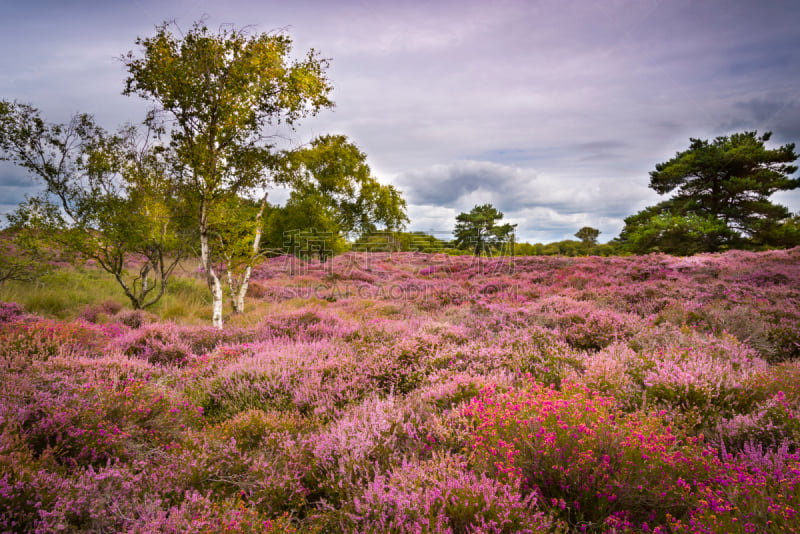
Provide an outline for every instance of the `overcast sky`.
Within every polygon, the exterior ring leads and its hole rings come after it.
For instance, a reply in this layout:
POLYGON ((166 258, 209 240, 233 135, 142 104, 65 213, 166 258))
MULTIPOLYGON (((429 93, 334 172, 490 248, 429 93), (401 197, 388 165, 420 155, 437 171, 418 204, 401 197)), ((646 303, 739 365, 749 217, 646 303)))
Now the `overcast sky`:
MULTIPOLYGON (((135 48, 136 37, 153 35, 155 25, 172 18, 184 29, 205 15, 211 29, 227 22, 265 32, 283 27, 293 39, 297 58, 313 47, 330 60, 336 107, 306 121, 294 135, 297 144, 324 133, 345 133, 365 152, 376 177, 401 189, 409 204, 410 230, 451 231, 457 214, 479 204, 494 203, 517 228, 519 241, 546 242, 570 238, 583 225, 601 229, 601 243, 618 235, 627 216, 662 199, 647 187, 650 169, 688 147, 690 137, 709 138, 744 130, 773 131, 772 146, 800 140, 800 2, 787 0, 719 1, 648 0, 548 1, 230 1, 110 0, 84 1, 0 0, 0 98, 33 103, 50 121, 66 121, 73 112, 90 112, 106 129, 141 120, 148 104, 121 94, 126 72, 118 57, 135 48)), ((7 212, 36 187, 18 168, 0 165, 0 212, 7 212)), ((800 190, 773 197, 795 212, 800 211, 800 190)))

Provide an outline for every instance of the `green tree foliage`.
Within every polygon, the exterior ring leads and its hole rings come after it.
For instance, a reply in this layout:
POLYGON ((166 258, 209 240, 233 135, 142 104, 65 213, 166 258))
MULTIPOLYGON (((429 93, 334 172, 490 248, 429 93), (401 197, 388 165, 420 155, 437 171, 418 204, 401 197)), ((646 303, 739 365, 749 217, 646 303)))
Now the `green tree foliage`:
POLYGON ((27 282, 33 282, 49 271, 49 251, 27 246, 27 237, 11 230, 6 229, 0 232, 0 285, 8 281, 27 282))
POLYGON ((582 228, 574 234, 583 244, 587 248, 596 244, 599 234, 601 233, 600 230, 587 226, 582 228))
POLYGON ((772 247, 781 248, 789 248, 800 245, 800 212, 784 219, 776 220, 763 220, 756 227, 751 239, 753 245, 758 248, 768 248, 772 247))
POLYGON ((8 218, 17 234, 18 242, 26 244, 29 251, 41 250, 44 242, 54 243, 86 259, 94 260, 103 269, 113 275, 135 309, 145 308, 157 302, 165 292, 170 276, 185 252, 173 215, 176 211, 172 182, 162 150, 149 144, 149 138, 140 139, 135 128, 126 128, 111 136, 96 125, 89 114, 75 115, 68 124, 52 124, 45 121, 36 108, 25 104, 0 101, 0 158, 17 164, 45 183, 45 190, 40 194, 29 198, 8 218))
POLYGON ((602 244, 597 244, 587 247, 581 242, 573 240, 564 240, 545 244, 539 243, 532 244, 528 243, 516 243, 514 247, 514 255, 521 256, 549 256, 556 255, 573 257, 584 255, 590 255, 606 257, 623 253, 621 246, 614 240, 608 243, 602 244))
POLYGON ((418 231, 413 232, 383 231, 369 233, 361 235, 352 246, 352 250, 356 251, 373 252, 416 252, 435 253, 439 252, 446 253, 451 250, 451 244, 427 233, 418 231))
POLYGON ((267 207, 265 194, 260 200, 237 196, 226 197, 209 215, 208 221, 209 249, 213 251, 213 257, 221 268, 228 291, 229 301, 234 313, 244 312, 244 297, 247 289, 251 269, 262 256, 260 249, 262 224, 267 207))
POLYGON ((746 132, 716 138, 713 142, 691 138, 690 148, 666 162, 658 164, 650 174, 650 187, 660 194, 674 193, 673 197, 628 218, 620 238, 632 252, 640 253, 657 250, 679 254, 742 248, 800 245, 791 229, 791 215, 786 207, 771 202, 769 198, 774 192, 792 190, 800 186, 800 179, 790 176, 798 170, 792 163, 798 158, 792 143, 770 150, 764 146, 772 135, 768 132, 759 137, 756 132, 746 132), (686 242, 680 239, 685 232, 686 242))
POLYGON ((573 240, 563 240, 561 241, 548 243, 537 247, 538 251, 538 255, 548 255, 546 256, 556 255, 572 257, 579 256, 583 253, 583 248, 580 242, 573 240))
POLYGON ((296 197, 284 206, 272 206, 265 218, 264 252, 281 254, 288 253, 306 259, 316 257, 322 261, 331 256, 348 251, 348 244, 344 236, 338 229, 335 220, 328 211, 319 208, 326 200, 316 196, 296 197))
POLYGON ((456 218, 456 224, 454 232, 456 246, 461 249, 472 251, 474 255, 478 256, 486 253, 490 254, 497 251, 498 247, 512 240, 516 224, 507 224, 500 225, 496 223, 503 218, 503 213, 499 211, 490 204, 477 205, 468 213, 461 213, 456 218))
MULTIPOLYGON (((183 194, 193 202, 201 249, 201 261, 213 299, 213 324, 222 328, 222 283, 217 272, 218 264, 232 255, 224 247, 230 240, 213 238, 215 224, 237 198, 246 197, 267 184, 273 151, 263 128, 281 122, 292 126, 300 119, 332 105, 328 97, 331 88, 326 77, 327 61, 310 51, 303 60, 290 61, 291 41, 286 35, 262 33, 250 36, 244 31, 224 27, 212 34, 203 23, 196 23, 179 38, 171 33, 167 24, 157 27, 155 36, 137 40, 142 56, 129 52, 123 59, 129 73, 124 93, 153 101, 159 107, 148 116, 148 123, 160 128, 165 126, 158 120, 165 115, 168 119, 170 143, 182 173, 183 194)), ((237 273, 229 272, 227 280, 238 279, 230 288, 234 312, 242 311, 252 264, 260 253, 261 221, 267 203, 264 195, 255 213, 251 215, 250 259, 237 273)))
POLYGON ((345 238, 360 234, 375 233, 382 224, 382 230, 391 232, 402 228, 408 220, 405 212, 406 204, 400 193, 393 186, 380 184, 372 174, 364 153, 342 135, 329 135, 316 138, 307 147, 285 153, 275 175, 275 181, 292 189, 285 207, 272 210, 266 220, 267 242, 270 247, 286 246, 291 250, 303 250, 302 244, 291 240, 305 232, 314 232, 317 239, 325 240, 325 253, 338 253, 346 248, 345 238))
POLYGON ((659 204, 626 219, 626 226, 623 230, 621 237, 626 249, 634 253, 663 252, 678 255, 691 255, 712 250, 721 242, 728 241, 736 236, 725 226, 724 222, 709 216, 704 217, 693 213, 679 214, 672 213, 668 207, 664 208, 659 204))

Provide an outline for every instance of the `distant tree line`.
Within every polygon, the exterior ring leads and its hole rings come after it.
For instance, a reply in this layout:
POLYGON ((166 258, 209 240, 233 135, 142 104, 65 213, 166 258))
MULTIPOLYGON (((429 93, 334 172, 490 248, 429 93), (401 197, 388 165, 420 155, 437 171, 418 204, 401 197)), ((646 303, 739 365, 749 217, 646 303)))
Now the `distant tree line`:
MULTIPOLYGON (((455 240, 444 240, 423 232, 379 232, 361 236, 354 242, 346 250, 364 252, 412 252, 443 253, 451 255, 476 255, 476 247, 461 245, 455 240)), ((544 244, 538 243, 517 242, 510 239, 504 242, 498 242, 494 247, 484 246, 479 256, 541 256, 560 255, 573 257, 580 256, 607 256, 629 254, 616 239, 604 244, 574 240, 566 240, 544 244)))
MULTIPOLYGON (((798 159, 793 142, 770 150, 764 145, 771 137, 770 131, 760 135, 753 131, 718 137, 711 141, 690 138, 690 147, 666 162, 658 164, 650 174, 650 187, 660 194, 674 193, 672 197, 626 218, 621 235, 606 244, 597 244, 599 230, 586 226, 577 231, 575 235, 580 241, 568 240, 547 244, 516 243, 513 248, 513 255, 587 255, 642 254, 657 252, 682 255, 738 249, 761 250, 771 248, 786 248, 800 245, 800 213, 792 214, 787 207, 771 202, 770 197, 777 192, 800 188, 800 178, 793 177, 799 168, 792 164, 798 159)), ((463 249, 468 242, 476 255, 485 250, 496 254, 499 242, 513 240, 513 226, 497 224, 503 215, 490 205, 484 205, 457 216, 455 246, 463 249)))

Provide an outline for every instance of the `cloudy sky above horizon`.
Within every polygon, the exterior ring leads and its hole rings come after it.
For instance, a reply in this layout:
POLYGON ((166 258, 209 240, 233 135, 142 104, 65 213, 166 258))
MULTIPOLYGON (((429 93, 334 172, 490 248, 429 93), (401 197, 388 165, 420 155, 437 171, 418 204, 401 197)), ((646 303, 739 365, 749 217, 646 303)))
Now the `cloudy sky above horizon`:
MULTIPOLYGON (((325 133, 345 133, 365 152, 376 177, 401 189, 409 205, 410 229, 442 233, 452 229, 457 213, 491 202, 516 224, 520 241, 547 242, 570 238, 583 225, 601 229, 601 242, 617 236, 627 216, 662 199, 647 187, 650 169, 688 147, 690 137, 707 139, 744 130, 773 131, 770 147, 800 140, 800 3, 780 0, 742 1, 727 0, 477 1, 228 1, 184 0, 78 1, 0 0, 0 98, 33 103, 51 121, 64 122, 75 112, 90 112, 106 129, 141 120, 149 104, 121 94, 126 72, 118 57, 135 47, 136 37, 152 35, 156 24, 173 19, 184 29, 205 15, 210 29, 225 23, 253 27, 253 31, 285 30, 292 38, 298 58, 311 47, 330 60, 336 107, 305 121, 292 136, 297 145, 325 133)), ((0 164, 0 213, 9 211, 37 186, 17 168, 0 164)), ((795 212, 800 211, 800 190, 773 196, 795 212)))

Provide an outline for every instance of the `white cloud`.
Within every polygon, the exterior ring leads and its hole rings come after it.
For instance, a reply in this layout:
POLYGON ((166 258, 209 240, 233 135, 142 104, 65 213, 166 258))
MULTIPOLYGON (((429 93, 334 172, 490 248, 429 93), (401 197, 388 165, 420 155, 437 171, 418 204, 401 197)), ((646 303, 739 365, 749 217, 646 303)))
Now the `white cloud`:
POLYGON ((577 178, 563 175, 543 174, 533 169, 485 161, 468 160, 436 165, 427 168, 411 171, 395 178, 395 182, 404 190, 410 202, 414 203, 453 206, 460 208, 469 207, 475 204, 492 203, 506 210, 515 210, 539 206, 552 206, 567 213, 596 208, 602 205, 604 210, 611 211, 649 196, 646 186, 622 180, 593 177, 588 179, 583 177, 577 178))
MULTIPOLYGON (((441 164, 413 171, 395 178, 395 182, 405 191, 410 203, 409 212, 413 230, 435 229, 452 230, 457 213, 470 211, 475 205, 492 204, 504 213, 504 220, 518 225, 517 234, 522 241, 550 241, 568 238, 583 225, 599 228, 608 239, 619 233, 623 225, 622 218, 658 200, 658 196, 643 184, 621 180, 595 178, 591 179, 541 174, 533 169, 484 161, 459 161, 449 164, 441 164)), ((597 149, 614 145, 598 144, 597 149)))

